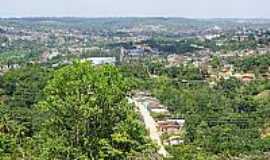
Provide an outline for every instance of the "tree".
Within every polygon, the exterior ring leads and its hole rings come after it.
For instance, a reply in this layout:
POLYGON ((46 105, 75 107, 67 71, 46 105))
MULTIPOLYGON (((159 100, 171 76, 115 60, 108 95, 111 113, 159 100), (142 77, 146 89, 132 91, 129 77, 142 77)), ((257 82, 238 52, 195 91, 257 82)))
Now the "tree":
POLYGON ((219 68, 221 64, 221 63, 220 59, 216 56, 213 56, 211 61, 210 64, 211 64, 213 68, 219 68))
POLYGON ((53 79, 49 82, 45 90, 46 100, 42 101, 38 104, 38 112, 43 119, 41 118, 40 132, 36 135, 38 144, 36 153, 40 153, 40 156, 46 159, 81 159, 77 157, 87 158, 104 159, 122 159, 133 153, 140 152, 146 149, 150 149, 153 147, 149 140, 145 137, 146 133, 133 110, 132 106, 130 106, 125 98, 129 86, 126 80, 114 66, 108 66, 95 68, 91 64, 85 63, 76 63, 71 66, 64 67, 56 72, 53 79))
POLYGON ((7 104, 12 107, 20 107, 31 108, 33 104, 37 103, 42 97, 42 91, 50 77, 50 73, 48 69, 43 68, 42 66, 36 65, 28 65, 19 69, 13 70, 12 70, 6 73, 3 77, 3 88, 8 98, 7 104))

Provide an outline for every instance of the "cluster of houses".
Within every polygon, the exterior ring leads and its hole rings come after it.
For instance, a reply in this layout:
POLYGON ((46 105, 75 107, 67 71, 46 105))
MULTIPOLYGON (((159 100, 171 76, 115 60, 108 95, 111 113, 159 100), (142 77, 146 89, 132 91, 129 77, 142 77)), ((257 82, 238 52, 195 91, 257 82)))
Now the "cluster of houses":
POLYGON ((137 45, 132 48, 128 49, 127 49, 123 47, 120 48, 120 62, 129 62, 129 61, 142 59, 148 56, 150 56, 152 57, 159 54, 159 50, 158 49, 154 49, 147 45, 143 44, 144 45, 137 45))
POLYGON ((263 55, 270 53, 270 47, 265 47, 267 48, 248 49, 240 51, 236 51, 228 53, 211 53, 211 51, 204 49, 206 50, 199 51, 204 53, 201 54, 199 53, 194 56, 193 55, 181 54, 172 54, 167 56, 167 67, 190 64, 190 63, 199 68, 204 75, 210 83, 214 83, 222 79, 226 79, 235 78, 239 80, 244 83, 247 83, 253 81, 257 79, 263 79, 270 80, 270 66, 268 72, 259 75, 255 75, 255 73, 251 72, 237 72, 235 66, 231 65, 233 64, 228 64, 229 61, 238 58, 250 57, 254 56, 263 55), (211 62, 212 58, 211 58, 214 54, 218 56, 220 60, 221 64, 219 68, 213 68, 213 67, 210 62, 211 62))
MULTIPOLYGON (((167 58, 168 66, 166 67, 176 66, 180 64, 182 64, 184 65, 188 63, 192 63, 195 66, 199 68, 200 68, 203 73, 208 73, 205 76, 209 78, 209 80, 213 81, 217 81, 221 79, 228 79, 232 77, 238 79, 243 82, 248 82, 252 81, 256 79, 256 77, 254 73, 239 73, 235 72, 234 66, 230 64, 224 64, 222 68, 218 69, 214 69, 209 63, 210 59, 210 57, 205 57, 200 60, 195 60, 188 56, 184 55, 179 55, 173 54, 175 55, 169 55, 167 58)), ((264 74, 263 76, 267 78, 268 74, 264 74)))
POLYGON ((235 78, 244 83, 247 83, 255 80, 258 79, 270 80, 270 68, 269 66, 268 72, 258 75, 250 71, 251 72, 237 72, 234 67, 233 65, 227 64, 229 65, 224 65, 222 68, 217 71, 213 71, 215 70, 210 66, 208 68, 208 73, 209 75, 208 80, 213 81, 218 81, 221 79, 225 79, 235 78))
POLYGON ((217 81, 221 79, 225 79, 235 78, 239 80, 244 83, 250 82, 256 79, 256 78, 255 74, 250 72, 251 73, 245 73, 235 72, 234 67, 233 65, 224 65, 223 68, 219 69, 219 71, 214 71, 212 67, 210 65, 208 71, 209 75, 209 79, 207 80, 216 81, 217 81))
POLYGON ((133 98, 134 98, 139 102, 144 105, 144 106, 152 116, 154 118, 155 122, 156 128, 161 135, 165 135, 161 137, 165 137, 167 138, 162 138, 162 143, 165 145, 178 145, 184 143, 183 139, 181 136, 185 122, 185 120, 184 119, 172 118, 172 117, 169 111, 166 106, 162 105, 159 100, 153 97, 151 97, 150 93, 146 92, 140 92, 136 91, 134 94, 133 98), (161 115, 161 117, 160 117, 156 115, 161 115))

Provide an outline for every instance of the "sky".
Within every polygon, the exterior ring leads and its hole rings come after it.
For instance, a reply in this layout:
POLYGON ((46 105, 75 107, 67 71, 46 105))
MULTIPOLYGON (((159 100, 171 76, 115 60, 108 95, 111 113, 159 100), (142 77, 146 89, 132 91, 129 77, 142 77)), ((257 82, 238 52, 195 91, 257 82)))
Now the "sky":
POLYGON ((198 18, 270 18, 270 0, 0 0, 0 17, 175 17, 198 18))

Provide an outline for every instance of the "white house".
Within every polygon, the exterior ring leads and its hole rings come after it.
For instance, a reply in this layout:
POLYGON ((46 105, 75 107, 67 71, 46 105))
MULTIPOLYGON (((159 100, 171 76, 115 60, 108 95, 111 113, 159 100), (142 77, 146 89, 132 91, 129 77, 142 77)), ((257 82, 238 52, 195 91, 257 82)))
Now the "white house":
POLYGON ((93 57, 85 59, 82 61, 89 61, 93 63, 95 65, 110 64, 115 64, 116 62, 116 57, 93 57))

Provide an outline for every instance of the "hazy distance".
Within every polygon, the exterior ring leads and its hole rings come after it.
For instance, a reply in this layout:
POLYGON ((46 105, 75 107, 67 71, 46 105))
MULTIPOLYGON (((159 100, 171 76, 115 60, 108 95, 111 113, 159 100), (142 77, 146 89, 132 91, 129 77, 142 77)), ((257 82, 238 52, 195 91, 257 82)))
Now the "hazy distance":
POLYGON ((200 18, 270 18, 270 12, 269 8, 270 4, 270 0, 2 0, 0 7, 0 17, 177 17, 200 18))

